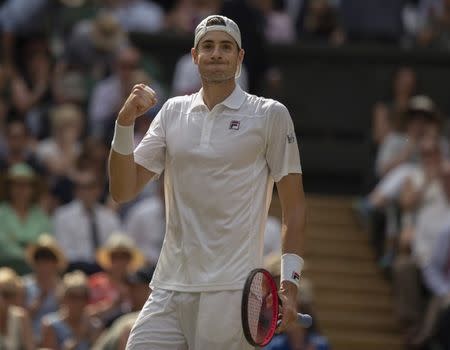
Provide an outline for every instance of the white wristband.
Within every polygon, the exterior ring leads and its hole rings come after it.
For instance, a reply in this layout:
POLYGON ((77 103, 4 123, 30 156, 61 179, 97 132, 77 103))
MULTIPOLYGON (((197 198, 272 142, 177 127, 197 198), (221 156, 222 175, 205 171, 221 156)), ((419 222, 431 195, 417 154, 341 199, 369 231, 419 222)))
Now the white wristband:
POLYGON ((304 260, 299 256, 295 254, 283 254, 281 257, 281 272, 280 281, 289 281, 293 283, 298 287, 299 285, 302 269, 304 264, 304 260))
POLYGON ((134 149, 134 124, 127 126, 122 126, 116 121, 115 125, 114 136, 112 142, 112 149, 116 152, 123 155, 129 155, 133 153, 134 149))

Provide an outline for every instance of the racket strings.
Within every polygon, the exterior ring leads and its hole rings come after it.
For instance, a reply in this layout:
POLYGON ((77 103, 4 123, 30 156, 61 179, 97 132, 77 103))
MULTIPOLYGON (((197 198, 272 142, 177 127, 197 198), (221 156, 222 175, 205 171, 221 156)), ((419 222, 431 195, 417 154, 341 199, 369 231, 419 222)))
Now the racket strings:
POLYGON ((264 276, 259 273, 255 275, 251 284, 249 297, 248 308, 248 319, 250 332, 253 339, 257 340, 258 336, 259 324, 263 302, 264 295, 263 294, 263 280, 264 276))
POLYGON ((274 301, 274 292, 276 295, 276 286, 272 282, 271 277, 266 276, 264 273, 258 273, 254 275, 249 291, 248 314, 248 321, 249 329, 252 339, 258 344, 264 343, 272 332, 274 332, 276 320, 274 321, 275 308, 274 301))

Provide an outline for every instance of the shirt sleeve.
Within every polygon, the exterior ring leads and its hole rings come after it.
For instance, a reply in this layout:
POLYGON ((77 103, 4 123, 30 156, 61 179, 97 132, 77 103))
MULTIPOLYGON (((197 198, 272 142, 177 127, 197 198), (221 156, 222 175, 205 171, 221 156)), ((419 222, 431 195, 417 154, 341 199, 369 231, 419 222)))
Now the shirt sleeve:
POLYGON ((271 107, 268 124, 266 158, 272 178, 277 182, 290 173, 302 173, 299 154, 299 150, 294 127, 291 117, 287 109, 283 104, 277 102, 271 107))
POLYGON ((155 173, 159 176, 165 168, 166 145, 165 118, 167 108, 167 104, 166 102, 152 122, 146 134, 134 151, 135 162, 150 171, 155 173))

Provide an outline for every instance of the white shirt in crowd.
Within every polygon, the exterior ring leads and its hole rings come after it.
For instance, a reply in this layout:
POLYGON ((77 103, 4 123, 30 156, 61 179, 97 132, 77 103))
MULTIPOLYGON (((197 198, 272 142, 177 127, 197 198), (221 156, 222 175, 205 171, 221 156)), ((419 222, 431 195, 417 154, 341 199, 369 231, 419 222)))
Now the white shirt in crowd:
MULTIPOLYGON (((76 200, 62 206, 56 210, 53 218, 54 232, 57 242, 70 262, 78 261, 89 262, 95 262, 95 250, 93 246, 91 232, 91 222, 87 212, 83 207, 80 201, 76 200)), ((94 209, 99 240, 101 245, 105 243, 110 234, 116 231, 120 230, 120 222, 118 216, 111 210, 98 203, 94 209)))
POLYGON ((135 161, 147 169, 158 174, 165 170, 164 180, 166 201, 166 233, 160 257, 151 283, 151 287, 188 292, 235 290, 242 289, 248 271, 262 265, 264 229, 274 184, 289 173, 301 173, 299 152, 292 120, 287 109, 280 102, 247 94, 238 85, 230 96, 210 111, 204 103, 202 90, 194 95, 176 97, 167 101, 152 123, 146 135, 134 152, 135 161))
POLYGON ((164 238, 165 228, 165 224, 164 203, 161 199, 158 194, 157 194, 149 198, 142 200, 130 209, 125 219, 125 231, 134 241, 139 248, 145 255, 148 261, 152 263, 157 263, 164 238))

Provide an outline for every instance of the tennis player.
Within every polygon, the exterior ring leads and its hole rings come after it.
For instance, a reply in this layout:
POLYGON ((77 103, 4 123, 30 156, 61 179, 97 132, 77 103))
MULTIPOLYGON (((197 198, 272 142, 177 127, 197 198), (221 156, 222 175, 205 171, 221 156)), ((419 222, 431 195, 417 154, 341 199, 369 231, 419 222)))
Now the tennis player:
POLYGON ((283 302, 281 332, 296 320, 297 289, 303 264, 301 257, 305 219, 305 207, 299 153, 293 123, 288 110, 279 102, 245 93, 236 83, 244 56, 239 28, 231 19, 217 15, 207 17, 196 27, 192 59, 198 67, 203 87, 198 93, 169 99, 154 119, 147 133, 135 150, 133 142, 133 126, 136 119, 154 105, 157 98, 152 89, 142 84, 136 85, 125 102, 117 118, 109 165, 111 195, 117 202, 125 202, 135 197, 147 182, 165 172, 166 233, 160 257, 150 286, 153 291, 132 329, 127 346, 127 350, 235 350, 250 349, 244 338, 240 319, 242 291, 245 279, 251 269, 262 266, 263 234, 274 182, 277 186, 283 213, 281 298, 283 302))

